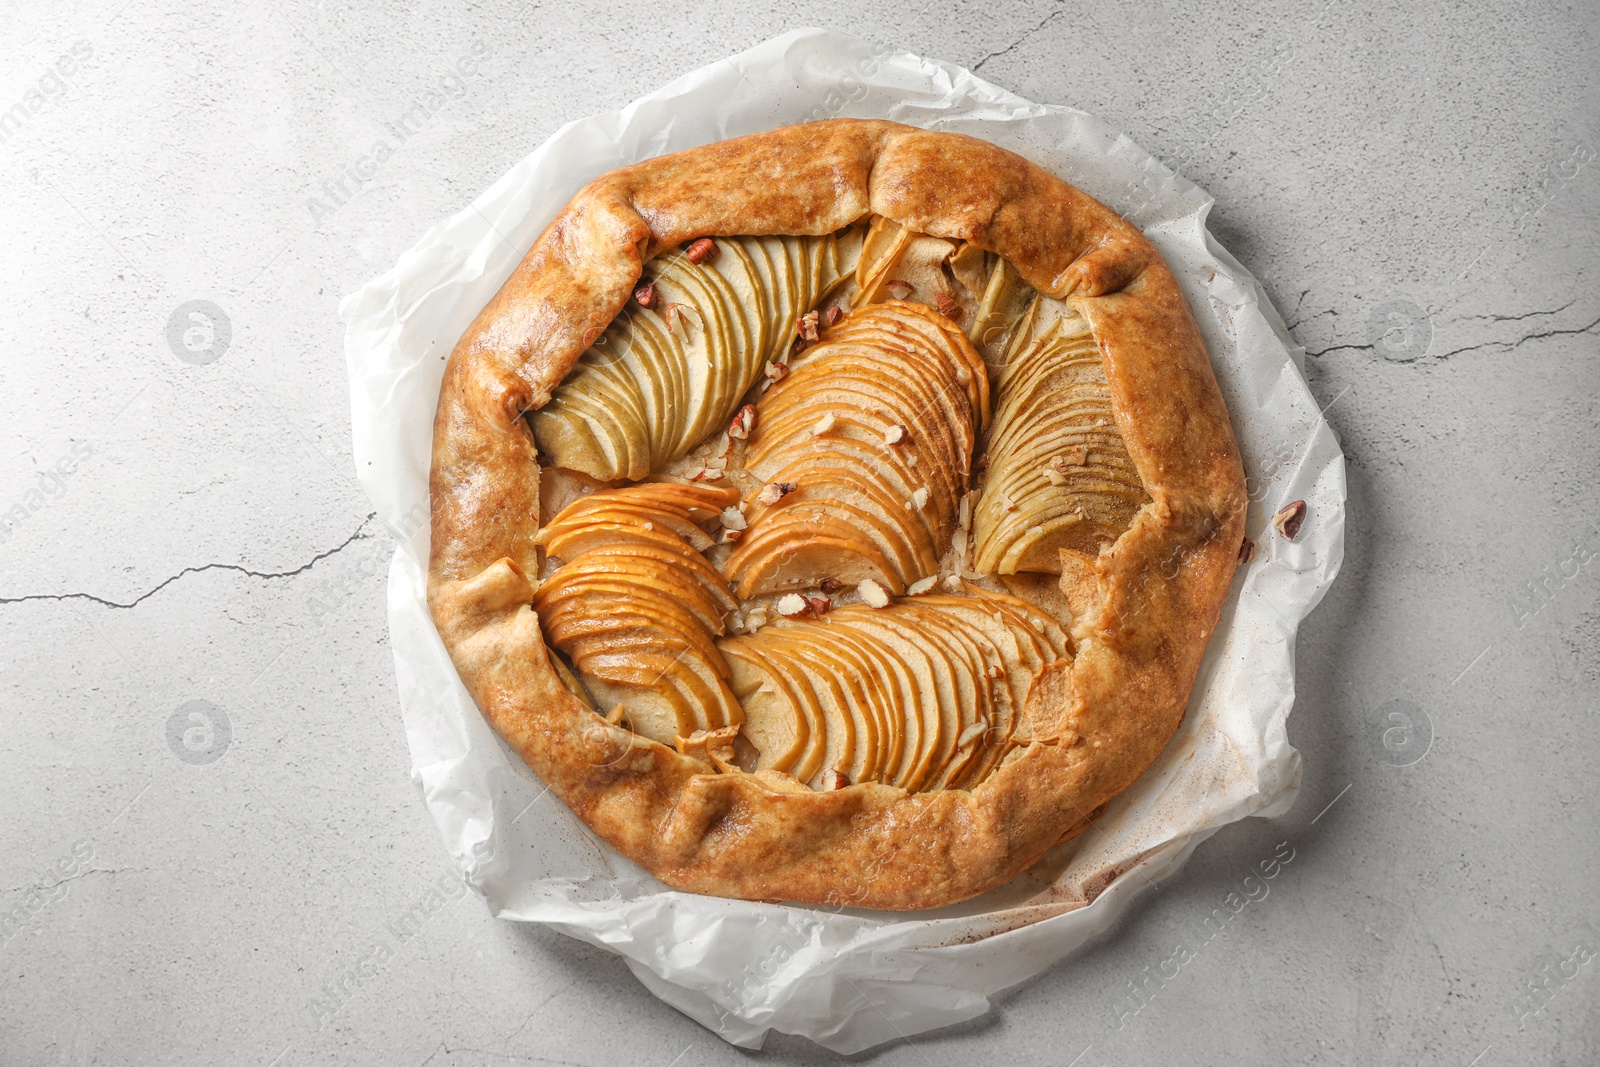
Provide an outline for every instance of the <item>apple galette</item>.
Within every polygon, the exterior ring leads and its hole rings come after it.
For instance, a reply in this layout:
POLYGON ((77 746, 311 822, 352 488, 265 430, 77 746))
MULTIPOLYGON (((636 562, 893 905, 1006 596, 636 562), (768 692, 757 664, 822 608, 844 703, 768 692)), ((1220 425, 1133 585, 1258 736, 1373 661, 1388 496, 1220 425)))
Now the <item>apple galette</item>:
POLYGON ((1178 725, 1242 548, 1245 498, 1239 452, 1198 331, 1167 265, 1136 229, 1096 201, 1021 158, 980 140, 876 121, 830 120, 715 144, 606 173, 574 197, 459 341, 445 371, 434 435, 430 606, 461 676, 500 735, 597 834, 673 887, 726 896, 898 909, 948 905, 1004 882, 1076 832, 1156 758, 1178 725))

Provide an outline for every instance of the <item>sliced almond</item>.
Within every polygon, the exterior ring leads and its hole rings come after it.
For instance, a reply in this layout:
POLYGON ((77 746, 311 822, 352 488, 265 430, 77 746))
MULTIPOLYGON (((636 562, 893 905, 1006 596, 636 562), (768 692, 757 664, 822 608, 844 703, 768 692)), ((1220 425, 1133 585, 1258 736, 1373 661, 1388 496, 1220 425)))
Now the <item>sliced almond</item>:
POLYGON ((889 604, 889 595, 883 586, 873 579, 867 579, 858 584, 857 591, 864 603, 874 608, 883 608, 889 604))
POLYGON ((913 583, 906 588, 909 595, 920 595, 931 590, 938 581, 938 575, 930 575, 913 583))
POLYGON ((775 610, 781 615, 787 618, 795 618, 807 614, 810 607, 806 599, 798 594, 792 593, 783 596, 775 604, 775 610))
POLYGON ((794 483, 786 482, 772 482, 764 486, 756 497, 756 503, 767 507, 776 504, 787 496, 795 492, 798 488, 794 483))

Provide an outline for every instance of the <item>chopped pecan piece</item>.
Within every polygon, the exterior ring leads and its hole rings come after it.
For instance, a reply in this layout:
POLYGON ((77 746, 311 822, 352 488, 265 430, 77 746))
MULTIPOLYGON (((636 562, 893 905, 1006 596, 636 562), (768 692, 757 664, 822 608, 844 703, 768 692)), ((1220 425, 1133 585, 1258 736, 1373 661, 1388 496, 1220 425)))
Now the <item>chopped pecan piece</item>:
POLYGON ((1303 499, 1294 501, 1286 505, 1273 515, 1272 520, 1273 525, 1289 540, 1293 540, 1301 527, 1307 512, 1307 504, 1303 499))
POLYGON ((698 324, 699 313, 690 305, 677 302, 669 302, 665 304, 666 324, 669 333, 676 333, 677 326, 680 321, 684 323, 684 333, 687 338, 689 324, 693 315, 693 320, 698 324))
POLYGON ((658 298, 654 281, 642 281, 633 291, 633 297, 640 307, 647 310, 652 309, 658 304, 658 298))
POLYGON ((742 440, 747 439, 756 422, 757 411, 753 404, 745 404, 738 411, 730 422, 727 433, 730 440, 742 440))
POLYGON ((799 317, 796 324, 796 331, 800 339, 807 342, 816 342, 819 338, 819 314, 816 310, 812 310, 799 317))
POLYGON ((708 237, 702 237, 692 242, 685 250, 685 256, 691 263, 700 264, 714 257, 717 251, 717 247, 714 241, 708 237))

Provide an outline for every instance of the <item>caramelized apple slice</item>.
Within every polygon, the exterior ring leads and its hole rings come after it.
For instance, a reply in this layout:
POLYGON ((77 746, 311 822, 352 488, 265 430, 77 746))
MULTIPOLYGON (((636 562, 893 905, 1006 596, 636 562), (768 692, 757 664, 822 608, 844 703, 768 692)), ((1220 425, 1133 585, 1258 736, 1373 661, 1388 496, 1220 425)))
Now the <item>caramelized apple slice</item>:
POLYGON ((806 715, 787 675, 769 665, 761 656, 748 654, 739 639, 730 639, 720 646, 730 667, 732 687, 745 711, 744 736, 757 751, 757 769, 778 771, 792 775, 800 763, 804 762, 813 742, 814 726, 806 715))
POLYGON ((714 641, 738 606, 726 583, 697 550, 711 541, 702 527, 738 498, 735 490, 661 483, 603 490, 576 499, 552 518, 538 534, 538 543, 559 566, 541 583, 533 602, 548 644, 567 655, 588 691, 608 706, 623 705, 636 732, 664 743, 741 722, 744 715, 729 683, 730 669, 714 641))
POLYGON ((894 566, 863 533, 838 520, 836 513, 825 518, 823 528, 810 521, 765 525, 741 541, 739 551, 729 557, 728 568, 738 575, 740 596, 751 596, 814 586, 825 576, 852 583, 871 579, 890 586, 901 585, 894 566))
POLYGON ((813 774, 797 777, 815 787, 820 784, 824 772, 830 769, 843 773, 853 781, 862 780, 860 762, 863 750, 876 751, 876 724, 859 711, 859 681, 854 672, 818 642, 812 628, 790 623, 777 623, 765 630, 763 651, 768 660, 795 680, 797 689, 808 703, 812 719, 824 721, 828 740, 820 766, 813 774))
POLYGON ((914 754, 921 740, 923 719, 921 690, 907 665, 884 645, 871 639, 854 626, 834 626, 827 635, 827 642, 857 665, 851 668, 853 677, 868 680, 872 687, 866 695, 865 713, 876 719, 879 742, 875 759, 863 761, 857 781, 896 782, 909 753, 914 754))
POLYGON ((975 434, 986 419, 988 381, 980 358, 959 328, 918 305, 896 301, 855 311, 792 361, 793 371, 757 402, 757 427, 743 459, 744 470, 763 487, 749 493, 749 530, 722 567, 744 597, 812 583, 826 576, 855 582, 869 577, 897 593, 933 571, 949 540, 975 434), (778 502, 761 495, 773 483, 792 486, 778 502))
POLYGON ((952 500, 966 480, 971 441, 951 430, 931 403, 919 399, 904 381, 891 384, 883 373, 868 367, 842 368, 806 396, 802 405, 776 407, 762 416, 763 423, 745 459, 746 469, 768 481, 795 450, 806 454, 832 450, 836 440, 854 438, 855 446, 868 448, 865 460, 874 466, 894 468, 909 491, 920 484, 936 488, 938 497, 952 500))
POLYGON ((773 426, 774 436, 794 430, 793 436, 772 447, 763 447, 749 470, 765 483, 794 480, 781 475, 786 470, 816 466, 818 456, 830 455, 829 467, 850 466, 877 479, 888 496, 903 505, 921 488, 930 489, 925 506, 917 510, 936 548, 941 544, 955 513, 966 479, 960 469, 947 463, 949 453, 935 435, 895 421, 879 413, 865 413, 860 405, 850 405, 848 394, 830 389, 828 400, 802 410, 803 418, 778 420, 773 426))
MULTIPOLYGON (((764 530, 773 509, 784 509, 784 516, 772 515, 772 522, 809 522, 826 531, 841 520, 865 532, 892 563, 895 573, 920 576, 936 571, 940 550, 934 545, 932 527, 919 517, 927 509, 906 507, 910 491, 899 491, 857 467, 840 464, 818 464, 814 454, 795 461, 779 469, 768 481, 796 485, 796 490, 771 507, 758 504, 747 512, 750 523, 764 530)), ((839 449, 829 449, 827 455, 838 456, 839 449)))

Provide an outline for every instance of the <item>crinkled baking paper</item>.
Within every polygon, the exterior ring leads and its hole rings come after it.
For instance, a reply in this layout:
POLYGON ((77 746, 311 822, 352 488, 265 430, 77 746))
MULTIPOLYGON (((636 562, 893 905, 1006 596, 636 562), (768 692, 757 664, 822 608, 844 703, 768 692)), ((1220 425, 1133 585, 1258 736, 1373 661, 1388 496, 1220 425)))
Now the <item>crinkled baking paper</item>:
POLYGON ((1235 819, 1283 813, 1298 791, 1301 763, 1284 730, 1293 701, 1295 628, 1331 583, 1342 558, 1345 485, 1342 454, 1304 380, 1293 343, 1261 287, 1206 231, 1210 197, 1104 123, 1076 109, 1031 103, 957 68, 833 32, 801 29, 684 76, 620 110, 567 124, 458 214, 433 226, 395 266, 344 301, 356 468, 382 520, 403 538, 389 569, 388 607, 401 704, 416 782, 451 854, 498 917, 541 923, 619 954, 649 990, 733 1044, 757 1048, 774 1027, 846 1054, 981 1015, 995 993, 1033 976, 1107 929, 1138 891, 1176 870, 1201 840, 1235 819), (433 416, 446 354, 551 219, 583 184, 610 168, 729 137, 834 116, 881 118, 977 136, 1018 152, 1126 215, 1156 244, 1178 277, 1207 343, 1246 461, 1251 497, 1249 534, 1261 548, 1239 579, 1205 659, 1183 724, 1161 758, 1111 806, 1098 828, 1060 847, 1015 882, 960 906, 924 913, 878 913, 725 900, 673 891, 596 839, 494 734, 458 678, 426 609, 427 493, 433 416), (1309 518, 1292 544, 1267 529, 1271 511, 1297 497, 1309 501, 1309 518))

